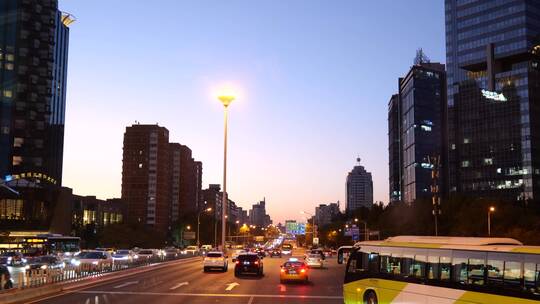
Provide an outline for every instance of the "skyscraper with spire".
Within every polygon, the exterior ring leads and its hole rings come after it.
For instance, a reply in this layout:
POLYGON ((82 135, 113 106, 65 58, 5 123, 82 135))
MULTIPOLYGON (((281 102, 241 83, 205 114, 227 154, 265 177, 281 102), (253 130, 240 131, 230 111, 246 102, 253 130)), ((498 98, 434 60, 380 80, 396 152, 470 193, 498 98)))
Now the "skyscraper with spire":
POLYGON ((346 179, 346 212, 349 214, 355 210, 362 207, 371 208, 373 205, 373 185, 371 173, 366 171, 364 167, 360 163, 361 158, 357 158, 357 164, 348 175, 346 179))

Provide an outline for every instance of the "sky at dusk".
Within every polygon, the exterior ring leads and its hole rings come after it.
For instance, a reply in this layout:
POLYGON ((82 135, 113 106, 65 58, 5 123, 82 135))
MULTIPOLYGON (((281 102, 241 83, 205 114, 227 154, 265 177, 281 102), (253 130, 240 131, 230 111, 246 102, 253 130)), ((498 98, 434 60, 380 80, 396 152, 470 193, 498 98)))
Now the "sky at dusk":
POLYGON ((188 145, 196 159, 203 162, 203 186, 222 182, 223 156, 223 107, 215 97, 215 88, 225 84, 237 88, 239 98, 230 107, 228 181, 229 198, 245 209, 266 197, 268 211, 275 223, 290 219, 302 220, 301 209, 313 213, 317 204, 340 201, 345 206, 345 178, 360 156, 367 170, 373 175, 375 201, 388 202, 388 169, 387 106, 390 96, 397 91, 398 77, 405 75, 412 63, 417 48, 422 47, 432 61, 445 62, 444 1, 440 0, 340 0, 336 1, 294 0, 252 1, 154 0, 60 0, 60 9, 72 13, 78 20, 70 26, 70 41, 63 183, 81 195, 95 195, 100 198, 120 197, 123 135, 126 127, 136 121, 168 127, 170 141, 188 145))

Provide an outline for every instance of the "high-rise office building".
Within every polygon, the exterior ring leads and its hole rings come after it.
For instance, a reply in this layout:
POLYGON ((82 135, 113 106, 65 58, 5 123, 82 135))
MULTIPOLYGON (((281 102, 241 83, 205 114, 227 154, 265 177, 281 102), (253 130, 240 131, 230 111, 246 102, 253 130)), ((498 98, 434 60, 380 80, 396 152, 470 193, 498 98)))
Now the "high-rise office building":
POLYGON ((390 173, 389 177, 391 201, 400 201, 411 203, 418 199, 431 197, 432 173, 432 168, 445 160, 446 142, 446 82, 444 64, 424 62, 417 60, 405 77, 399 79, 399 94, 393 95, 390 101, 388 122, 389 126, 389 155, 390 173), (440 161, 435 161, 436 157, 440 161))
POLYGON ((126 128, 124 136, 122 176, 122 199, 127 205, 127 221, 142 223, 161 231, 166 231, 170 223, 171 201, 170 196, 172 183, 171 183, 169 147, 169 133, 166 128, 155 125, 141 125, 137 124, 126 128))
POLYGON ((74 21, 72 17, 59 11, 57 1, 28 1, 6 0, 0 3, 0 178, 9 180, 21 178, 32 181, 37 180, 43 184, 61 185, 66 95, 66 85, 69 32, 68 25, 74 21))
POLYGON ((263 200, 258 203, 252 205, 252 209, 250 210, 249 211, 249 216, 251 224, 261 227, 264 227, 270 224, 271 224, 271 220, 269 216, 267 216, 266 209, 266 202, 264 198, 263 200))
POLYGON ((445 0, 448 101, 449 185, 450 195, 456 194, 507 200, 540 199, 540 103, 540 13, 540 2, 533 0, 483 0, 469 1, 445 0))
POLYGON ((389 152, 389 201, 394 202, 401 201, 401 159, 402 155, 401 142, 401 126, 399 94, 393 94, 388 104, 388 130, 389 144, 388 148, 389 152))
POLYGON ((71 206, 70 201, 71 189, 60 187, 62 183, 62 171, 66 91, 67 64, 69 37, 69 25, 74 19, 68 14, 59 12, 57 0, 44 1, 34 0, 2 0, 0 4, 0 183, 5 183, 10 187, 16 189, 18 195, 0 186, 0 229, 8 231, 38 231, 42 233, 70 233, 71 206))
POLYGON ((346 211, 348 214, 359 208, 363 207, 370 208, 373 206, 373 186, 372 177, 371 173, 366 171, 364 167, 360 165, 360 157, 357 160, 358 163, 348 175, 346 181, 346 211))

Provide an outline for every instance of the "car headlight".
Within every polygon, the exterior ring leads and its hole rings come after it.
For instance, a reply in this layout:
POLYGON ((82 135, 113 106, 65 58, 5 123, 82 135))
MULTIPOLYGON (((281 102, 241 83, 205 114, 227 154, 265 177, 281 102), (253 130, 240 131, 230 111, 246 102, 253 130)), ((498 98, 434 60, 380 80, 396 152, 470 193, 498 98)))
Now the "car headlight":
POLYGON ((9 262, 11 262, 12 261, 12 257, 8 257, 7 260, 9 262))
POLYGON ((80 260, 74 259, 72 259, 71 262, 72 265, 76 266, 80 266, 81 263, 80 260))
POLYGON ((133 258, 138 259, 139 257, 136 253, 133 257, 133 258))
POLYGON ((27 265, 23 268, 27 269, 30 269, 30 265, 27 265))
POLYGON ((97 265, 100 263, 97 261, 93 261, 92 263, 93 265, 97 265))
POLYGON ((43 269, 47 269, 49 267, 47 265, 43 265, 39 268, 43 269))
POLYGON ((25 263, 27 263, 27 259, 23 258, 22 257, 22 262, 25 263))

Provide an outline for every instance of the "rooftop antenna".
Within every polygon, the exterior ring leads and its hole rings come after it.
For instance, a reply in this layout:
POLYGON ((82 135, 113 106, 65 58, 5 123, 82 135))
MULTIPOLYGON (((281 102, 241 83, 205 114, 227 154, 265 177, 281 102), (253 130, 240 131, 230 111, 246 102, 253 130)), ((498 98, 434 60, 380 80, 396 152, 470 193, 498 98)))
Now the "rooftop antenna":
POLYGON ((420 65, 424 63, 430 63, 430 58, 424 53, 422 48, 418 48, 420 49, 417 49, 415 58, 414 59, 414 65, 420 65))
POLYGON ((361 161, 361 160, 362 159, 358 156, 356 160, 358 164, 359 166, 361 161))

